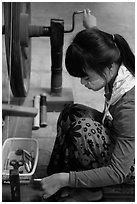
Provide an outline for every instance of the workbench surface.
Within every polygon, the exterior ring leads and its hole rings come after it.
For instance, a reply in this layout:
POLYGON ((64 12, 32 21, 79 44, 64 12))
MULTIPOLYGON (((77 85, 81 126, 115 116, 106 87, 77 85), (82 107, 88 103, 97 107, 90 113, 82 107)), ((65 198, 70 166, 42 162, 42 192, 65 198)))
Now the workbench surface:
MULTIPOLYGON (((116 185, 118 186, 107 187, 103 188, 103 197, 100 202, 134 202, 135 200, 135 194, 134 189, 135 191, 134 185, 116 185)), ((21 202, 44 202, 44 200, 42 198, 43 193, 40 189, 40 187, 39 185, 37 186, 30 183, 31 184, 21 184, 20 188, 21 192, 21 202)), ((8 184, 3 184, 2 199, 3 202, 9 202, 11 201, 10 190, 10 185, 8 184)), ((71 197, 71 202, 81 202, 75 196, 74 200, 73 197, 71 197)), ((67 202, 68 199, 70 199, 69 197, 63 199, 63 202, 67 202)), ((54 198, 49 201, 53 202, 55 201, 54 198)), ((62 201, 61 200, 61 199, 56 200, 56 202, 62 201)))

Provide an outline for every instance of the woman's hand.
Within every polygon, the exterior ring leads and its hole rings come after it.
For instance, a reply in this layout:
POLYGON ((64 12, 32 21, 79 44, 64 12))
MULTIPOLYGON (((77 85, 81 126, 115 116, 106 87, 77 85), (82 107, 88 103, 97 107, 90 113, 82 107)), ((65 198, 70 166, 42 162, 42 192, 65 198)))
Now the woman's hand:
POLYGON ((46 198, 46 199, 57 192, 60 188, 67 186, 69 186, 69 173, 58 173, 54 174, 50 176, 43 178, 41 182, 44 193, 44 198, 46 198))
POLYGON ((87 28, 91 28, 97 26, 96 21, 96 17, 92 15, 91 16, 91 12, 90 9, 84 9, 83 20, 83 25, 87 30, 87 28))

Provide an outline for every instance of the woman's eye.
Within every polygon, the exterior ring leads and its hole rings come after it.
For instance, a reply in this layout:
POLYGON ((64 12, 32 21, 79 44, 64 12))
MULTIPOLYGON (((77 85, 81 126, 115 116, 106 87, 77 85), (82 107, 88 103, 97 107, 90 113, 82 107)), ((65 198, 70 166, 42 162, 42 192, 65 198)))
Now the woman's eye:
POLYGON ((84 79, 87 81, 88 79, 89 81, 89 77, 87 75, 84 79))

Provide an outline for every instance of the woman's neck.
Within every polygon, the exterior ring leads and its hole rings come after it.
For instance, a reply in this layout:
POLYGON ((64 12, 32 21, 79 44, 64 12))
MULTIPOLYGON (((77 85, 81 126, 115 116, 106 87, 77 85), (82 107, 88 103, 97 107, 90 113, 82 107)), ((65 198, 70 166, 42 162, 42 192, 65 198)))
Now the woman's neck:
POLYGON ((107 85, 105 87, 105 97, 109 100, 111 96, 113 87, 113 85, 118 74, 118 73, 120 66, 121 65, 117 64, 115 66, 115 73, 113 77, 110 81, 111 82, 107 83, 107 85))
POLYGON ((118 74, 119 68, 120 68, 120 64, 115 64, 115 70, 114 74, 112 78, 108 84, 111 90, 113 87, 113 85, 118 74))

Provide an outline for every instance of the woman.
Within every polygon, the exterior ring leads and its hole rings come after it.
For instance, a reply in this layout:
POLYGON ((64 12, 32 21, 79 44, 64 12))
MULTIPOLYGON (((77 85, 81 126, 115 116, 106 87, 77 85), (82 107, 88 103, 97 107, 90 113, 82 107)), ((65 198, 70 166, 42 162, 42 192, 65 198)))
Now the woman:
POLYGON ((70 75, 81 79, 81 83, 87 88, 96 91, 104 88, 106 101, 103 113, 89 107, 78 104, 70 105, 65 108, 60 115, 57 126, 57 136, 53 150, 48 168, 48 174, 50 175, 42 180, 43 189, 47 197, 54 194, 56 192, 61 188, 67 186, 75 188, 94 188, 124 183, 134 169, 133 165, 134 159, 135 125, 134 119, 135 107, 135 98, 134 93, 135 87, 135 58, 128 44, 124 38, 118 34, 112 35, 102 31, 96 27, 96 19, 90 14, 90 10, 86 10, 84 10, 84 26, 87 28, 77 34, 68 48, 66 54, 66 68, 70 75))

